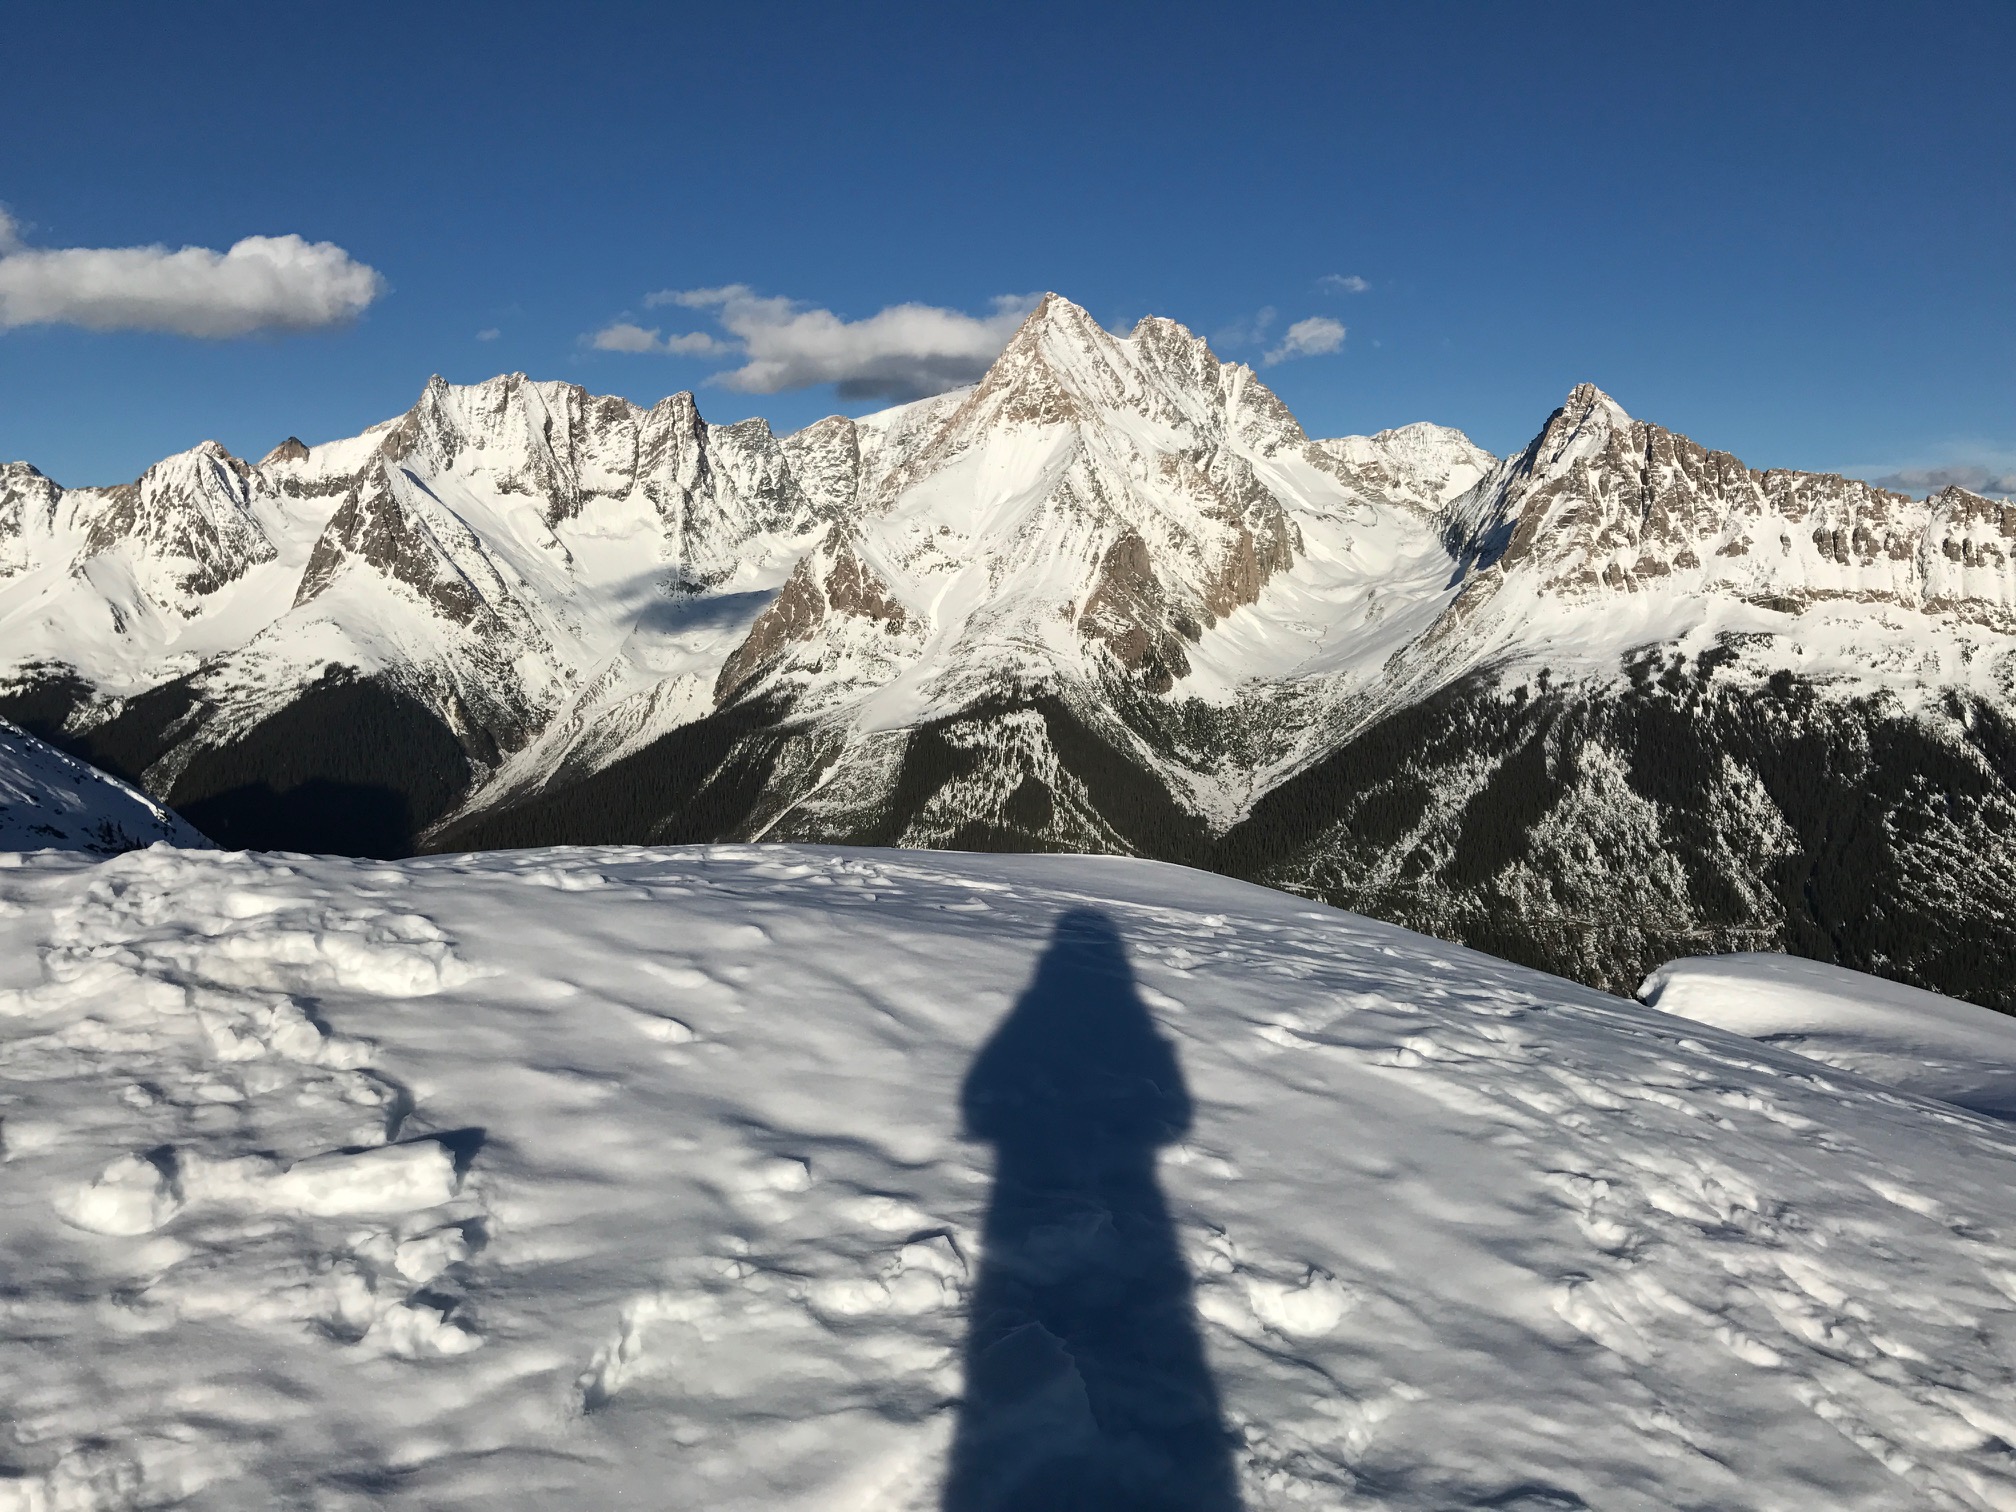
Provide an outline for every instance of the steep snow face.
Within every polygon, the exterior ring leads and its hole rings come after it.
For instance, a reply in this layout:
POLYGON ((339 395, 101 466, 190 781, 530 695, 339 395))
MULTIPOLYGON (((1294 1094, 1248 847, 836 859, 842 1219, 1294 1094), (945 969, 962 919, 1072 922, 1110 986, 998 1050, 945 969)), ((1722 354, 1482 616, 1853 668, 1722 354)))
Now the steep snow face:
POLYGON ((0 1417, 11 1429, 4 1494, 16 1507, 654 1506, 970 1512, 978 1484, 1027 1505, 1289 1508, 2002 1508, 2014 1495, 2006 1419, 2016 1340, 2006 1235, 2016 1222, 2016 1139, 2006 1127, 1703 1025, 1276 893, 1140 861, 734 847, 555 851, 384 864, 152 849, 99 864, 42 856, 0 871, 0 1056, 7 1066, 0 1417))
POLYGON ((1501 582, 1525 580, 1537 591, 1568 601, 1639 592, 1710 592, 1794 609, 1830 599, 1940 611, 2005 630, 2016 629, 2016 508, 1952 488, 1924 502, 1844 477, 1779 471, 1759 473, 1661 427, 1632 419, 1609 397, 1586 383, 1575 389, 1524 454, 1507 462, 1451 511, 1451 544, 1475 577, 1471 594, 1489 594, 1501 582))
POLYGON ((211 843, 175 814, 137 790, 41 742, 5 720, 0 720, 0 852, 62 850, 109 856, 159 843, 206 849, 211 843))

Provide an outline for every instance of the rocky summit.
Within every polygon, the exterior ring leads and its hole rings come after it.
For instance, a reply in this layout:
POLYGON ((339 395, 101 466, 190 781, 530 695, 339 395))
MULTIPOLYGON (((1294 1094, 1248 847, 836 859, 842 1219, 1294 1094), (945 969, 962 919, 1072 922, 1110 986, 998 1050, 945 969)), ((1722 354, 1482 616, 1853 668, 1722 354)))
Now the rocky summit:
POLYGON ((1618 991, 1676 954, 1785 949, 2016 1011, 2016 505, 1951 488, 1924 501, 1842 477, 1750 469, 1577 386, 1520 455, 1497 459, 1440 425, 1314 440, 1254 373, 1163 318, 1119 337, 1055 294, 1043 299, 978 385, 862 418, 833 417, 780 439, 760 420, 710 425, 686 393, 647 408, 515 374, 464 387, 433 379, 410 412, 347 441, 284 444, 253 465, 208 442, 115 489, 63 489, 23 462, 0 466, 0 715, 141 788, 226 846, 386 856, 545 844, 762 839, 984 850, 1117 852, 1200 865, 1307 894, 1618 991))

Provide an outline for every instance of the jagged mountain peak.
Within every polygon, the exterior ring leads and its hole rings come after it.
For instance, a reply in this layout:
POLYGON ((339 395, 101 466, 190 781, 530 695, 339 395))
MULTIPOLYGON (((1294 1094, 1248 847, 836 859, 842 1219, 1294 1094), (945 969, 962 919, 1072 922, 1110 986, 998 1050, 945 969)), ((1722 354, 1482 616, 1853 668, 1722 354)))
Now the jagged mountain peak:
MULTIPOLYGON (((1051 293, 1039 302, 977 385, 962 400, 918 462, 926 467, 971 445, 979 434, 1001 426, 1077 426, 1081 432, 1112 432, 1108 417, 1132 414, 1170 432, 1166 444, 1195 449, 1217 448, 1233 433, 1261 455, 1307 448, 1309 439, 1288 409, 1246 364, 1220 362, 1206 342, 1178 322, 1162 317, 1143 318, 1127 336, 1104 329, 1082 306, 1051 293)), ((898 488, 908 486, 920 470, 914 465, 894 480, 898 488)))
POLYGON ((1124 337, 1102 328, 1082 307, 1053 294, 1039 302, 974 389, 858 423, 825 420, 784 442, 809 492, 844 503, 854 479, 859 551, 808 563, 755 627, 716 690, 724 697, 799 695, 816 666, 824 697, 837 681, 885 678, 892 661, 930 648, 934 670, 904 685, 978 684, 972 664, 1009 655, 1025 683, 1093 675, 1104 665, 1163 693, 1192 669, 1185 647, 1293 564, 1302 539, 1287 502, 1294 490, 1258 465, 1287 452, 1280 465, 1321 473, 1298 422, 1247 367, 1220 363, 1204 341, 1173 320, 1145 320, 1124 337), (921 442, 877 483, 868 484, 870 443, 916 417, 921 442))
POLYGON ((206 439, 183 451, 169 455, 150 465, 130 487, 169 486, 189 486, 200 480, 214 478, 235 480, 234 492, 242 493, 252 473, 251 465, 234 455, 222 443, 212 439, 206 439))
POLYGON ((1602 413, 1613 424, 1628 424, 1631 418, 1614 398, 1592 382, 1582 381, 1573 386, 1564 400, 1562 411, 1580 416, 1602 413))
POLYGON ((286 463, 300 462, 309 459, 311 449, 297 437, 290 435, 263 458, 259 465, 262 470, 286 463))
POLYGON ((1635 422, 1619 403, 1594 384, 1585 382, 1575 385, 1530 446, 1531 466, 1541 470, 1558 468, 1601 451, 1615 433, 1628 432, 1635 422))
POLYGON ((1835 474, 1751 470, 1730 453, 1707 449, 1680 433, 1632 417, 1593 384, 1578 385, 1528 448, 1450 506, 1445 537, 1471 582, 1456 609, 1465 618, 1506 582, 1520 582, 1547 599, 1570 602, 1648 591, 1722 595, 1796 614, 1816 602, 1846 600, 1926 609, 1999 625, 2016 624, 2016 511, 1966 499, 1919 501, 1835 474))
POLYGON ((963 412, 990 423, 1053 424, 1078 420, 1119 397, 1113 338, 1081 307, 1051 292, 1031 311, 977 385, 963 412))

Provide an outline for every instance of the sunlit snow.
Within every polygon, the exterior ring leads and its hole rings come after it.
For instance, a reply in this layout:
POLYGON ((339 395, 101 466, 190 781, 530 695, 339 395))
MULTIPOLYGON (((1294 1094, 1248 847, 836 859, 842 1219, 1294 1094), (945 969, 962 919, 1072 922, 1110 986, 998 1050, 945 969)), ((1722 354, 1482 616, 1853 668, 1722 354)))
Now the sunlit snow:
POLYGON ((1167 866, 1117 859, 720 847, 535 851, 390 863, 151 849, 103 862, 45 852, 0 865, 0 1422, 7 1426, 0 1508, 601 1507, 888 1509, 1149 1505, 1192 1507, 1994 1508, 2015 1505, 2016 1134, 2003 1125, 1723 1031, 1299 899, 1167 866))

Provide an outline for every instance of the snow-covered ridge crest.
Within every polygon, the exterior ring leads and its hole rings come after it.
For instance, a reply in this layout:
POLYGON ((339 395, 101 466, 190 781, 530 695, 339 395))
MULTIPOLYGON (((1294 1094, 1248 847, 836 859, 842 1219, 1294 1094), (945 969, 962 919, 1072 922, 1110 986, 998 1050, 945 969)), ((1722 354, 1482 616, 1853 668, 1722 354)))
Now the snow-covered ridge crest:
POLYGON ((1342 476, 1368 494, 1413 506, 1425 515, 1439 516, 1445 507, 1468 492, 1492 470, 1498 459, 1474 444, 1460 430, 1424 421, 1370 435, 1321 440, 1315 445, 1340 466, 1342 476))

